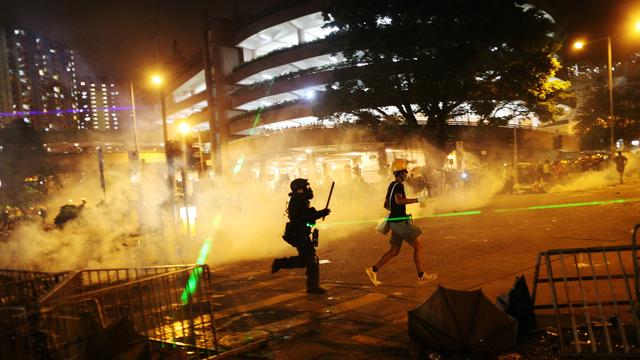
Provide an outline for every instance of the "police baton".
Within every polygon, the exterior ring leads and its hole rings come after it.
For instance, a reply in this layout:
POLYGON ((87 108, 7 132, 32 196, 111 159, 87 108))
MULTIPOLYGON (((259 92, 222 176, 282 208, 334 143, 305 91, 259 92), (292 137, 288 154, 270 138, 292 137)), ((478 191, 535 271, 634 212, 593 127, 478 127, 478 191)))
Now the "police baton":
MULTIPOLYGON (((328 197, 327 202, 325 208, 325 209, 329 209, 328 208, 334 187, 335 183, 335 181, 332 181, 332 183, 328 197)), ((324 217, 321 219, 323 220, 326 218, 324 217)))

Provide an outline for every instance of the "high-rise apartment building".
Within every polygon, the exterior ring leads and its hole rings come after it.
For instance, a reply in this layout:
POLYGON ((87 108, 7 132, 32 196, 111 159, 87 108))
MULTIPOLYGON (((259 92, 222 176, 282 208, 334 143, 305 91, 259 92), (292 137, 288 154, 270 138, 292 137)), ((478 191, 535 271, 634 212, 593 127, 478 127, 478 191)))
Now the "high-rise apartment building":
POLYGON ((74 52, 67 47, 19 27, 0 25, 0 127, 18 117, 25 118, 38 130, 43 131, 77 129, 76 74, 74 52))
POLYGON ((121 118, 118 114, 124 109, 121 100, 117 85, 104 79, 79 79, 77 91, 78 113, 78 122, 77 127, 81 130, 119 130, 121 118))

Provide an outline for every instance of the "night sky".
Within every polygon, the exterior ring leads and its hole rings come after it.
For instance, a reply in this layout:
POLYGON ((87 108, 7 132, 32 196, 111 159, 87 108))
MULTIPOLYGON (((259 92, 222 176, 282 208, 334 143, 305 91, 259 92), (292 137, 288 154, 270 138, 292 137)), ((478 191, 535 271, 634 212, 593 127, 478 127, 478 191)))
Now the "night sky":
MULTIPOLYGON (((89 75, 102 76, 124 80, 145 78, 155 63, 154 0, 104 1, 50 0, 1 0, 0 5, 0 22, 18 25, 62 43, 78 51, 82 70, 89 75)), ((640 51, 640 33, 631 39, 623 30, 634 16, 640 19, 640 0, 541 0, 537 2, 550 4, 555 9, 552 13, 564 30, 569 40, 583 34, 591 38, 603 37, 610 34, 614 36, 614 58, 630 53, 640 51)), ((204 10, 221 17, 232 17, 235 7, 233 0, 185 0, 181 1, 157 0, 161 55, 167 56, 172 41, 177 41, 186 56, 200 50, 204 10)), ((598 60, 603 50, 595 47, 579 55, 564 52, 565 61, 581 61, 588 57, 598 60)), ((266 3, 264 1, 240 0, 240 8, 266 3)), ((602 53, 602 62, 607 58, 602 53)))

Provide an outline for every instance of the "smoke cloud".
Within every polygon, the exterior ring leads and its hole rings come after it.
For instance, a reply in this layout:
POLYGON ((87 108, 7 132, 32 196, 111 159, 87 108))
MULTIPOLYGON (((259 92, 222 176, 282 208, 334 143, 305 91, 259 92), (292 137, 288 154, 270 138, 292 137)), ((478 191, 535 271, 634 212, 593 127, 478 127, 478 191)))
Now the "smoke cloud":
MULTIPOLYGON (((191 233, 187 235, 184 216, 178 221, 179 225, 172 229, 168 208, 171 200, 163 174, 164 164, 148 165, 139 179, 132 180, 128 169, 106 167, 107 192, 103 198, 97 171, 90 171, 84 176, 68 177, 66 186, 48 198, 49 216, 47 222, 51 223, 61 205, 69 203, 79 204, 82 197, 88 202, 78 218, 69 222, 61 229, 46 229, 37 221, 27 222, 16 228, 6 242, 0 242, 0 267, 29 270, 58 271, 86 268, 130 267, 182 263, 195 263, 198 258, 208 264, 217 265, 243 260, 276 257, 296 253, 281 237, 287 219, 286 210, 289 180, 298 176, 311 178, 315 196, 311 203, 319 209, 324 207, 332 180, 336 182, 330 205, 332 212, 325 220, 318 221, 321 232, 321 244, 351 240, 355 232, 370 229, 372 236, 381 236, 374 231, 377 221, 388 213, 383 207, 386 190, 393 178, 388 168, 364 169, 362 177, 353 174, 352 169, 340 164, 321 175, 310 177, 305 169, 306 163, 301 161, 296 171, 265 176, 259 181, 255 175, 256 164, 248 161, 241 170, 227 179, 199 180, 189 179, 190 202, 197 212, 190 214, 191 233)), ((477 209, 487 205, 504 187, 504 164, 488 165, 470 153, 463 153, 465 168, 469 176, 465 181, 459 178, 445 186, 441 171, 442 160, 447 156, 424 141, 412 140, 406 143, 394 145, 385 151, 387 164, 398 158, 410 159, 410 174, 427 173, 434 191, 425 208, 410 204, 406 209, 417 218, 434 214, 477 209)), ((548 190, 553 192, 582 189, 616 183, 617 175, 613 166, 601 171, 575 175, 548 190)), ((353 155, 360 163, 371 160, 366 166, 373 166, 381 154, 374 152, 353 155)), ((344 130, 344 144, 351 143, 359 134, 344 130)), ((418 191, 405 183, 407 197, 414 197, 418 191)), ((628 171, 638 171, 638 165, 634 158, 629 160, 628 171)), ((183 199, 174 199, 178 208, 184 207, 183 199)), ((97 169, 96 164, 85 164, 84 169, 97 169)), ((238 160, 236 155, 229 162, 238 160)))

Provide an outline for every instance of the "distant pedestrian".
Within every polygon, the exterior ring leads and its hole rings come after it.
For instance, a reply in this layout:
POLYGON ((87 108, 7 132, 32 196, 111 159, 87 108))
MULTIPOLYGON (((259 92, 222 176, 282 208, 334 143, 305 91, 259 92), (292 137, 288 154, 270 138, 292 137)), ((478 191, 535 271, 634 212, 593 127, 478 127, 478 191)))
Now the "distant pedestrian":
POLYGON ((421 231, 418 227, 412 224, 411 218, 406 212, 406 205, 416 203, 424 204, 427 199, 427 194, 422 194, 417 198, 406 198, 403 182, 406 181, 408 172, 406 160, 398 159, 392 163, 392 170, 395 177, 395 180, 389 184, 385 200, 385 206, 390 212, 387 220, 391 231, 390 245, 390 249, 385 252, 372 267, 365 268, 365 271, 374 285, 378 286, 382 284, 377 278, 377 273, 381 267, 398 254, 404 240, 414 248, 414 252, 413 259, 417 270, 419 281, 424 282, 435 280, 438 274, 432 273, 430 274, 425 272, 423 262, 423 240, 419 238, 421 231))
POLYGON ((627 163, 627 159, 625 156, 624 157, 620 151, 618 151, 618 155, 614 158, 614 160, 616 164, 616 169, 619 174, 619 180, 620 184, 623 184, 623 174, 627 163))
POLYGON ((44 223, 45 225, 47 216, 48 216, 47 209, 44 205, 40 205, 38 209, 38 214, 40 217, 43 225, 44 223))
POLYGON ((548 184, 551 181, 552 177, 552 167, 550 161, 547 159, 545 159, 543 166, 543 180, 544 184, 548 184))

